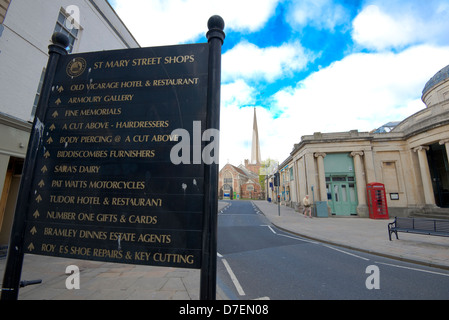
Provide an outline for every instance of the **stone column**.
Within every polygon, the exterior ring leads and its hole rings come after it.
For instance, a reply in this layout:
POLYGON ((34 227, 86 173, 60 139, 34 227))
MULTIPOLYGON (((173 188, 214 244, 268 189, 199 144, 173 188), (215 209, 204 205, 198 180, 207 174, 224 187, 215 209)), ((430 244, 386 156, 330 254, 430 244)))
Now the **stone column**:
POLYGON ((366 193, 365 195, 366 189, 366 183, 365 181, 363 172, 361 156, 363 156, 363 151, 353 151, 355 152, 351 152, 351 155, 354 159, 354 170, 355 172, 357 189, 358 203, 359 206, 366 206, 366 193))
POLYGON ((301 203, 303 198, 304 198, 308 191, 307 190, 307 175, 305 167, 305 158, 304 156, 298 159, 298 165, 298 202, 301 203))
POLYGON ((413 149, 414 152, 417 152, 418 156, 420 171, 421 175, 424 194, 425 204, 432 205, 436 205, 435 201, 430 172, 426 152, 430 148, 427 146, 420 146, 413 149))
POLYGON ((365 171, 366 177, 365 175, 366 181, 366 183, 369 183, 376 182, 376 178, 374 166, 373 153, 371 150, 367 151, 365 149, 364 154, 364 161, 365 171))
POLYGON ((316 171, 315 171, 313 155, 312 153, 307 153, 304 155, 306 174, 307 186, 306 193, 304 193, 309 195, 310 199, 312 199, 312 192, 311 190, 312 186, 317 187, 316 171))
POLYGON ((448 160, 449 158, 449 139, 446 139, 439 141, 439 144, 442 145, 444 144, 446 149, 447 157, 448 160))
POLYGON ((324 162, 324 158, 327 154, 322 152, 318 152, 314 154, 315 158, 317 158, 318 174, 318 179, 319 187, 320 193, 319 191, 320 196, 320 198, 319 196, 320 201, 327 201, 327 195, 326 188, 325 175, 324 162))

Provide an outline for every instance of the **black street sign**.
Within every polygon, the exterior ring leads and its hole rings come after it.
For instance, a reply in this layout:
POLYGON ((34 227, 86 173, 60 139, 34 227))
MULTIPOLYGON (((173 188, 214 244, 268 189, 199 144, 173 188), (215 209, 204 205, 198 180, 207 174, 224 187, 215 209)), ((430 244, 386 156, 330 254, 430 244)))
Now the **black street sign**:
POLYGON ((208 43, 106 51, 67 55, 65 49, 68 39, 60 34, 53 35, 53 44, 49 46, 49 60, 30 140, 19 193, 2 290, 2 299, 17 299, 24 253, 113 262, 201 269, 201 299, 215 299, 218 162, 218 143, 221 55, 221 48, 224 38, 224 22, 219 16, 213 16, 209 21, 208 43))
POLYGON ((176 145, 184 143, 183 138, 173 133, 175 129, 183 129, 191 139, 188 146, 195 141, 201 150, 204 145, 201 137, 206 125, 208 66, 208 44, 194 44, 175 46, 107 51, 68 55, 60 59, 53 81, 47 111, 41 125, 42 142, 38 151, 27 216, 24 245, 26 253, 115 262, 193 268, 201 268, 204 185, 204 163, 193 166, 193 155, 188 155, 189 163, 173 164, 171 152, 176 145))

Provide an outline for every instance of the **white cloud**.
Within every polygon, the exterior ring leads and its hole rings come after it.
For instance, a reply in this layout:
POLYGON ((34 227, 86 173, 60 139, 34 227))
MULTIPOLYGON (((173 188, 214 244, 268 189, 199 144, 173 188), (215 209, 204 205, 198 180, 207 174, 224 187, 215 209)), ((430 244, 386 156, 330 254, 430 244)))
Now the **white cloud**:
POLYGON ((368 48, 382 50, 386 48, 396 47, 400 47, 414 42, 420 32, 419 33, 419 28, 415 28, 414 21, 411 16, 406 15, 398 17, 394 17, 382 11, 378 6, 370 5, 363 10, 353 21, 354 32, 353 33, 353 37, 356 42, 368 48))
POLYGON ((255 88, 249 86, 244 80, 240 79, 234 82, 221 86, 221 103, 224 105, 234 105, 238 106, 253 105, 255 100, 254 98, 255 88))
POLYGON ((211 15, 218 14, 224 18, 226 25, 225 31, 230 30, 244 33, 247 41, 242 41, 222 55, 222 76, 220 126, 220 167, 228 162, 237 165, 250 158, 253 114, 253 106, 257 109, 262 158, 285 160, 302 135, 309 135, 317 131, 326 132, 347 131, 353 129, 368 131, 394 120, 402 120, 425 106, 420 100, 423 86, 435 73, 448 64, 449 50, 449 4, 447 0, 366 0, 362 9, 352 23, 352 36, 355 44, 362 48, 373 49, 375 53, 353 53, 312 74, 305 79, 289 87, 280 89, 262 106, 258 104, 261 87, 270 86, 271 90, 279 79, 284 80, 299 71, 303 71, 316 56, 306 50, 300 42, 291 41, 282 45, 262 48, 251 43, 250 33, 261 30, 274 15, 278 2, 285 4, 286 19, 293 28, 300 29, 309 26, 322 31, 337 32, 338 27, 350 25, 349 10, 331 0, 244 0, 115 0, 118 14, 142 46, 151 46, 204 41, 207 30, 207 21, 211 15), (397 53, 387 52, 392 48, 397 53))
MULTIPOLYGON (((441 47, 423 45, 410 48, 399 53, 386 52, 380 53, 360 53, 352 54, 311 75, 294 86, 281 89, 272 98, 274 102, 269 110, 256 105, 262 157, 275 159, 281 162, 287 158, 296 143, 300 142, 302 135, 310 135, 316 132, 334 132, 354 130, 369 131, 391 121, 400 121, 425 107, 420 98, 425 84, 431 77, 448 63, 449 46, 441 47)), ((249 82, 241 79, 222 86, 220 161, 221 167, 228 162, 237 165, 250 157, 252 117, 258 91, 256 86, 251 86, 249 82)))
POLYGON ((353 21, 353 29, 352 36, 356 43, 366 48, 375 50, 398 49, 411 45, 422 44, 420 43, 447 44, 449 40, 449 36, 447 31, 449 28, 449 4, 445 1, 438 0, 420 1, 411 1, 405 2, 376 0, 364 8, 353 21))
POLYGON ((278 140, 280 133, 274 125, 273 118, 270 111, 260 106, 255 105, 256 88, 252 87, 242 80, 238 80, 228 84, 222 85, 221 92, 220 133, 220 168, 224 166, 228 162, 235 165, 243 164, 245 159, 250 159, 251 155, 251 150, 254 108, 256 108, 260 145, 261 143, 261 156, 263 160, 269 158, 278 159, 279 150, 291 147, 284 143, 284 139, 278 140))
POLYGON ((279 0, 247 0, 243 1, 237 0, 186 0, 182 1, 176 0, 115 0, 114 8, 120 17, 142 46, 153 46, 184 43, 203 37, 203 41, 207 41, 205 35, 207 31, 207 22, 210 16, 217 14, 225 20, 225 30, 252 32, 262 28, 273 13, 279 0))
POLYGON ((233 48, 225 53, 222 58, 222 80, 226 82, 238 78, 256 80, 261 80, 271 82, 279 78, 282 78, 290 75, 294 72, 303 70, 308 62, 313 58, 311 54, 306 53, 304 49, 298 42, 285 44, 279 47, 274 47, 260 48, 253 44, 244 41, 238 44, 233 48))
POLYGON ((306 26, 312 26, 320 30, 324 29, 332 31, 334 30, 336 26, 344 24, 348 22, 349 16, 344 7, 330 0, 304 0, 302 1, 292 1, 290 5, 288 16, 288 21, 297 28, 302 28, 306 26))
POLYGON ((249 149, 251 136, 252 124, 250 116, 250 112, 253 108, 242 108, 242 106, 254 104, 254 97, 255 89, 242 80, 238 80, 228 84, 222 85, 221 90, 220 132, 220 167, 224 166, 227 162, 237 165, 241 163, 245 159, 250 157, 249 149))
POLYGON ((282 141, 283 146, 274 143, 268 147, 272 150, 277 150, 282 162, 292 149, 294 143, 298 143, 302 135, 308 135, 317 132, 336 132, 356 129, 360 131, 370 131, 390 121, 402 120, 426 106, 420 100, 422 90, 426 82, 438 71, 448 63, 449 47, 439 48, 431 46, 417 46, 404 51, 398 54, 391 53, 373 54, 353 54, 311 75, 303 81, 299 82, 295 88, 287 88, 280 91, 274 97, 276 102, 272 107, 272 113, 277 108, 283 111, 280 117, 272 121, 270 128, 274 132, 271 141, 282 141))

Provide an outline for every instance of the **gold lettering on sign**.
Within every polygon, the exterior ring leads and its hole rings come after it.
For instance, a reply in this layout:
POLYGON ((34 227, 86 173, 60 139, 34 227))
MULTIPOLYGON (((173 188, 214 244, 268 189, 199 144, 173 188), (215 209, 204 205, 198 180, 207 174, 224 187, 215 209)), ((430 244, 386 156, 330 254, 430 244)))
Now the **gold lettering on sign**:
POLYGON ((89 90, 93 90, 112 89, 118 89, 119 87, 119 82, 112 82, 108 83, 93 83, 87 84, 87 89, 89 90))
POLYGON ((65 117, 92 116, 97 116, 116 115, 121 115, 123 109, 119 108, 98 108, 96 109, 67 109, 64 114, 65 117))
POLYGON ((74 212, 63 212, 51 211, 47 211, 47 213, 46 217, 50 219, 59 220, 75 220, 76 218, 76 213, 74 212))
POLYGON ((132 128, 165 128, 169 126, 169 121, 167 120, 165 121, 124 121, 116 122, 115 127, 116 128, 127 128, 125 129, 132 128))
POLYGON ((158 198, 139 198, 119 197, 113 197, 111 203, 111 205, 122 206, 127 206, 129 205, 138 207, 149 206, 154 206, 158 207, 162 206, 162 199, 158 198))
POLYGON ((109 154, 110 158, 153 158, 155 155, 155 150, 111 150, 109 154))
POLYGON ((70 237, 76 237, 77 235, 78 230, 74 229, 57 228, 45 227, 44 230, 44 236, 51 236, 70 237))
POLYGON ((169 64, 176 63, 174 64, 188 63, 192 63, 195 61, 194 56, 195 55, 185 55, 183 56, 177 56, 165 57, 164 62, 164 64, 169 64))
POLYGON ((138 66, 156 65, 160 64, 161 60, 161 57, 155 57, 151 58, 139 58, 133 59, 132 64, 133 67, 138 66))
POLYGON ((194 264, 194 256, 192 255, 175 254, 167 253, 154 253, 153 258, 154 262, 166 262, 194 264))
POLYGON ((100 96, 86 96, 84 97, 71 97, 68 102, 69 104, 88 103, 98 103, 100 102, 102 97, 100 96))
POLYGON ((97 257, 101 257, 104 258, 104 257, 116 259, 122 259, 123 257, 123 253, 121 250, 117 250, 103 249, 95 248, 93 251, 93 256, 97 257))
POLYGON ((162 235, 150 234, 140 234, 137 240, 138 242, 151 243, 163 243, 170 244, 171 242, 171 235, 167 235, 163 234, 162 235))
POLYGON ((128 101, 132 101, 134 96, 134 94, 124 94, 122 95, 108 95, 104 96, 104 102, 117 102, 128 101))
POLYGON ((180 78, 176 79, 163 79, 155 80, 150 84, 154 87, 161 86, 169 86, 167 85, 174 86, 190 85, 194 85, 198 84, 198 82, 199 78, 180 78))
POLYGON ((127 67, 130 61, 131 60, 118 60, 114 61, 107 61, 105 64, 105 68, 116 68, 127 67))

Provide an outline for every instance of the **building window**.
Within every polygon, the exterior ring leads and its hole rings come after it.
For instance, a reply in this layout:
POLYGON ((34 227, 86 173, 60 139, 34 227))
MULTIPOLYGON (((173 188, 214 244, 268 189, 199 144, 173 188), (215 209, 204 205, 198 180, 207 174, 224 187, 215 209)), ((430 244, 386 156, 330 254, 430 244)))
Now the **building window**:
POLYGON ((69 44, 67 48, 68 53, 72 53, 76 40, 78 39, 78 35, 79 31, 80 28, 78 24, 73 18, 69 18, 67 14, 65 12, 61 11, 60 10, 57 22, 55 27, 54 32, 60 32, 66 35, 69 39, 69 44))
POLYGON ((0 0, 0 24, 3 24, 5 17, 6 17, 6 13, 8 9, 10 2, 10 0, 0 0))
POLYGON ((38 86, 38 87, 33 105, 31 115, 31 120, 33 120, 36 112, 37 106, 40 96, 44 79, 46 68, 43 68, 38 86))
POLYGON ((227 184, 232 185, 233 180, 232 178, 232 174, 229 172, 225 172, 223 175, 223 184, 227 184))

